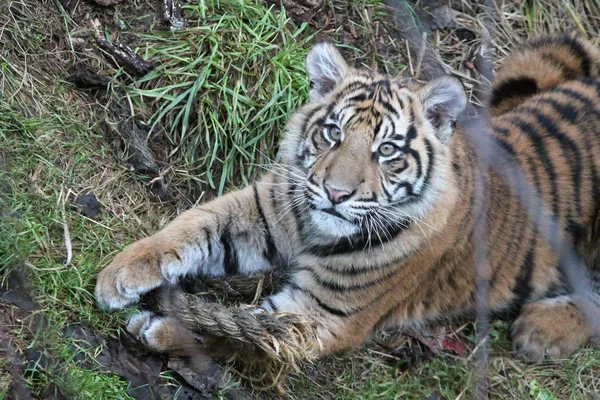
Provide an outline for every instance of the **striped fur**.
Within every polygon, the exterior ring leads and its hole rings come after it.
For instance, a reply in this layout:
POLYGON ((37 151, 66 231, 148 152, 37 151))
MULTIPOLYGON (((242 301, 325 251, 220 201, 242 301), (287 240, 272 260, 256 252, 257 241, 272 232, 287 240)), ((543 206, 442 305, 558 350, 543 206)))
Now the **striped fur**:
MULTIPOLYGON (((262 302, 264 310, 306 313, 317 320, 325 354, 361 344, 375 328, 388 325, 404 326, 473 314, 475 289, 473 242, 477 188, 485 189, 490 292, 489 301, 492 312, 517 314, 512 337, 519 355, 537 360, 568 355, 591 337, 590 329, 570 298, 570 290, 559 267, 557 256, 535 229, 516 196, 496 174, 477 163, 475 153, 463 131, 453 123, 464 106, 464 93, 454 80, 446 77, 423 86, 405 78, 387 76, 349 68, 332 46, 320 44, 309 54, 308 69, 312 81, 311 102, 293 115, 281 148, 281 164, 255 184, 184 213, 163 230, 128 247, 99 275, 96 295, 103 308, 118 309, 137 301, 141 294, 186 275, 252 274, 280 263, 290 269, 290 281, 280 292, 262 302)), ((587 260, 593 276, 597 270, 597 215, 600 192, 600 90, 598 50, 583 40, 566 36, 539 39, 516 51, 500 70, 494 83, 492 137, 519 164, 581 255, 587 260)), ((152 348, 168 351, 163 339, 173 328, 148 325, 153 335, 145 340, 152 348)))
POLYGON ((531 96, 545 91, 568 81, 586 78, 597 78, 600 74, 600 50, 587 41, 577 37, 568 35, 542 37, 525 44, 511 54, 494 78, 491 100, 492 114, 496 116, 512 109, 531 96))

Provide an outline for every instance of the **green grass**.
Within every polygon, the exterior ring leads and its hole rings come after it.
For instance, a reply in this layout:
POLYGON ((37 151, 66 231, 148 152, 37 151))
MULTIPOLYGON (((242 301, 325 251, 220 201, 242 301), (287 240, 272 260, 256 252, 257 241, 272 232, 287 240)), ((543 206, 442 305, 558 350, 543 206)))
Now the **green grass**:
POLYGON ((267 157, 274 157, 273 150, 281 137, 290 111, 296 108, 306 99, 307 81, 304 71, 304 60, 310 39, 305 25, 291 32, 285 13, 267 9, 264 5, 248 0, 205 1, 186 7, 185 12, 190 26, 183 32, 157 31, 141 35, 133 33, 136 43, 140 43, 139 53, 156 65, 153 71, 124 88, 135 109, 153 112, 147 122, 151 127, 151 133, 164 129, 170 149, 169 160, 177 165, 176 174, 208 184, 220 194, 228 187, 238 184, 246 184, 256 176, 256 164, 264 164, 267 157))
MULTIPOLYGON (((74 398, 83 393, 95 396, 79 398, 117 398, 109 394, 125 393, 126 383, 113 377, 93 371, 76 368, 71 361, 70 341, 62 336, 62 330, 66 324, 76 321, 95 327, 106 334, 115 334, 118 326, 118 317, 104 315, 96 310, 93 295, 94 277, 106 256, 115 252, 118 240, 75 212, 66 195, 69 190, 76 191, 86 185, 81 182, 89 182, 95 173, 88 163, 89 158, 98 157, 90 140, 100 138, 89 133, 89 127, 79 121, 68 120, 58 115, 28 118, 13 110, 2 109, 0 120, 0 142, 9 159, 9 166, 2 176, 8 187, 3 200, 2 233, 0 237, 0 266, 3 274, 13 267, 25 266, 28 270, 43 320, 43 331, 32 337, 23 338, 27 345, 43 349, 57 361, 55 367, 45 373, 26 372, 30 376, 34 392, 41 394, 51 381, 74 398), (69 264, 65 266, 66 250, 64 243, 64 224, 69 229, 74 256, 69 264)), ((118 229, 119 221, 107 217, 103 222, 118 229)), ((25 333, 15 326, 15 335, 19 337, 25 333)))

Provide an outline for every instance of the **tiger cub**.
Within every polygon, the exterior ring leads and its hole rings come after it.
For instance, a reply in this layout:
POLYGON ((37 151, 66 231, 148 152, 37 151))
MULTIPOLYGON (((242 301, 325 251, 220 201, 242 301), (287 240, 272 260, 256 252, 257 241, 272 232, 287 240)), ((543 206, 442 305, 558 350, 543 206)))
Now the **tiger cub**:
MULTIPOLYGON (((559 267, 558 256, 537 231, 517 197, 497 173, 476 162, 475 151, 457 120, 468 103, 461 81, 447 75, 423 85, 405 77, 389 76, 350 67, 332 44, 316 44, 307 56, 306 67, 311 83, 308 103, 292 115, 281 145, 281 166, 251 185, 185 212, 158 233, 127 246, 99 275, 95 293, 102 308, 114 311, 137 302, 143 294, 184 277, 258 273, 280 264, 289 269, 289 283, 260 304, 264 311, 309 314, 316 322, 324 354, 360 345, 375 329, 387 326, 407 326, 474 313, 475 290, 473 194, 478 175, 486 178, 486 218, 489 271, 489 305, 492 312, 514 312, 512 338, 517 355, 532 360, 565 357, 589 340, 593 332, 575 303, 570 288, 559 267)), ((600 196, 600 51, 580 38, 559 35, 529 42, 510 56, 496 76, 491 99, 492 122, 489 135, 513 157, 589 265, 590 275, 595 275, 595 227, 600 196)), ((145 312, 131 322, 152 349, 169 352, 191 340, 173 320, 145 312)))

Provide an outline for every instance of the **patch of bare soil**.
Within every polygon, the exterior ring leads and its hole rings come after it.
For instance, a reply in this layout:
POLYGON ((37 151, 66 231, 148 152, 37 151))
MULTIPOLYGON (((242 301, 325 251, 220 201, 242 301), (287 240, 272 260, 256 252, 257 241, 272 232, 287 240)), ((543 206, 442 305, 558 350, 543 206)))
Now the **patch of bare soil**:
POLYGON ((0 391, 7 391, 7 398, 20 399, 32 399, 24 377, 24 367, 26 363, 23 352, 19 349, 19 343, 14 340, 10 334, 10 329, 16 327, 15 319, 20 319, 24 317, 34 308, 34 304, 25 287, 23 273, 19 270, 15 269, 8 277, 7 282, 4 287, 0 287, 0 377, 0 391))

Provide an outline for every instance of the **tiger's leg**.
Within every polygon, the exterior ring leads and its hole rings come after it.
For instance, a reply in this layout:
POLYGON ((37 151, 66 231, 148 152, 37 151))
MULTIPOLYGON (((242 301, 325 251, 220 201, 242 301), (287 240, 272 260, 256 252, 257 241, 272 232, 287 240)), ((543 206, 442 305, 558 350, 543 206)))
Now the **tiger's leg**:
POLYGON ((100 306, 108 310, 115 310, 137 302, 142 295, 167 283, 176 283, 181 277, 198 275, 213 276, 221 276, 227 274, 252 274, 270 268, 272 255, 277 252, 274 237, 280 242, 286 239, 280 234, 272 235, 263 208, 266 189, 261 185, 255 185, 221 197, 215 200, 183 213, 159 232, 126 247, 98 276, 95 293, 100 306))
POLYGON ((547 359, 565 358, 591 339, 592 333, 590 328, 584 317, 571 296, 566 295, 553 298, 547 298, 524 305, 519 315, 512 325, 512 334, 513 348, 519 357, 538 362, 547 359))
POLYGON ((308 316, 316 325, 316 334, 321 346, 320 355, 326 355, 360 346, 372 332, 378 316, 374 313, 365 314, 346 315, 328 306, 305 290, 294 284, 290 284, 285 286, 277 293, 264 299, 259 307, 266 312, 286 312, 304 315, 308 316))
MULTIPOLYGON (((372 326, 367 323, 362 323, 355 319, 331 314, 302 292, 295 289, 291 286, 286 286, 278 293, 265 299, 255 312, 280 312, 304 315, 315 324, 316 334, 316 343, 306 343, 307 346, 311 345, 311 351, 317 351, 319 356, 359 346, 364 342, 372 330, 372 326)), ((138 338, 149 348, 155 351, 173 354, 192 354, 200 349, 200 345, 195 341, 193 334, 186 329, 178 319, 167 316, 159 316, 149 312, 143 312, 131 318, 127 327, 128 331, 138 338)))

